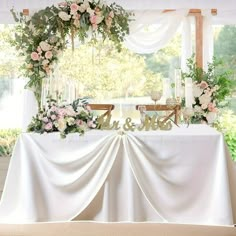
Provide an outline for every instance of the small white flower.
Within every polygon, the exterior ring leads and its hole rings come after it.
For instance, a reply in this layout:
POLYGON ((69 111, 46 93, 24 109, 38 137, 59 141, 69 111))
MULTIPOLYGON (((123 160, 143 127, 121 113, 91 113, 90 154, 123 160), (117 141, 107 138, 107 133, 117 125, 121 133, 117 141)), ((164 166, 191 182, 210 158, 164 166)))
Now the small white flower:
POLYGON ((202 108, 200 106, 196 105, 195 107, 194 105, 194 112, 199 113, 203 112, 202 111, 202 108))
POLYGON ((58 13, 58 16, 64 21, 69 21, 71 17, 71 16, 66 13, 67 12, 61 11, 58 13))
POLYGON ((73 117, 69 117, 68 119, 67 117, 67 122, 69 126, 71 126, 75 124, 75 119, 73 117))

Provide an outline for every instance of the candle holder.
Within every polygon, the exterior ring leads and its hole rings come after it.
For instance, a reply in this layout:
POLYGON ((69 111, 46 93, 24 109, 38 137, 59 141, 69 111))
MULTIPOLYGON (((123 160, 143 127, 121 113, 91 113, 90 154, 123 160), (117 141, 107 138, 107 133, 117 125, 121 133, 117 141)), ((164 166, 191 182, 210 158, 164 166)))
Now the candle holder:
POLYGON ((151 99, 154 101, 155 105, 155 110, 156 112, 156 107, 157 101, 161 99, 162 95, 163 94, 159 91, 152 91, 151 94, 151 99))
POLYGON ((189 107, 185 107, 182 112, 185 124, 186 123, 187 123, 187 127, 189 127, 191 119, 194 114, 194 112, 193 108, 189 107))

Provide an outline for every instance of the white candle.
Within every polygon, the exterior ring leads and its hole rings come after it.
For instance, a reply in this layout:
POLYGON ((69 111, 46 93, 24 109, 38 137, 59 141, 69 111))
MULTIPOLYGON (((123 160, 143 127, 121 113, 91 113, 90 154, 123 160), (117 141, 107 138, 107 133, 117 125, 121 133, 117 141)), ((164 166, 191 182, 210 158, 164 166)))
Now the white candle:
POLYGON ((185 81, 185 106, 188 108, 192 107, 193 99, 193 91, 192 78, 186 78, 185 81))
POLYGON ((180 98, 181 96, 181 88, 182 90, 181 86, 182 88, 181 83, 181 70, 179 69, 175 69, 175 98, 180 98))

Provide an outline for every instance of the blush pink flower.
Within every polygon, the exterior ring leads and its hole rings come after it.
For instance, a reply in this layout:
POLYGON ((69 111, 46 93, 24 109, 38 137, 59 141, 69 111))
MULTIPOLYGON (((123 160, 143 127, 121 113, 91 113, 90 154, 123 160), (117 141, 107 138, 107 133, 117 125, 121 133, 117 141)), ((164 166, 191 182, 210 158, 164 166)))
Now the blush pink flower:
POLYGON ((46 130, 51 130, 53 126, 52 123, 53 122, 50 122, 46 124, 44 128, 46 130))
POLYGON ((53 55, 51 51, 47 51, 45 54, 45 58, 50 59, 51 59, 53 55))
POLYGON ((34 62, 35 61, 39 60, 39 56, 37 52, 32 52, 31 54, 31 58, 34 62))
POLYGON ((77 126, 81 126, 83 123, 83 121, 79 119, 80 120, 76 120, 76 122, 75 122, 77 126))
POLYGON ((209 103, 208 105, 208 109, 210 112, 214 112, 215 108, 215 105, 213 103, 209 103))
POLYGON ((94 121, 88 121, 87 124, 89 128, 95 128, 97 126, 92 122, 94 121))
POLYGON ((78 11, 79 7, 76 3, 72 3, 70 6, 71 12, 74 13, 78 11))
POLYGON ((208 87, 208 83, 205 81, 201 81, 200 86, 201 89, 204 89, 208 87))
POLYGON ((42 53, 42 50, 40 46, 37 47, 37 52, 40 53, 42 53))
POLYGON ((96 24, 97 20, 97 16, 96 15, 92 15, 90 18, 90 22, 93 24, 91 25, 96 24))
POLYGON ((88 104, 86 107, 87 111, 91 111, 91 108, 88 104))

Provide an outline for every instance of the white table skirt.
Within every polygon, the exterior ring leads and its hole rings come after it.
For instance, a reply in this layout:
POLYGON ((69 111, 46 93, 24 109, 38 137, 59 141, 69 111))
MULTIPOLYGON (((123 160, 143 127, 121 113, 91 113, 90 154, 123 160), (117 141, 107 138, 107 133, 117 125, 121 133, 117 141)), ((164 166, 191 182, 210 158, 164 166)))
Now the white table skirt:
POLYGON ((69 221, 76 217, 80 220, 110 221, 145 221, 227 225, 233 224, 236 211, 235 200, 236 196, 231 187, 236 187, 231 170, 233 164, 228 154, 222 135, 210 127, 200 125, 196 126, 192 125, 188 128, 184 127, 174 129, 170 131, 129 132, 122 134, 116 131, 89 131, 83 137, 73 133, 65 139, 61 139, 58 133, 46 134, 41 135, 25 133, 20 136, 15 147, 10 164, 0 207, 0 222, 11 222, 69 221))

